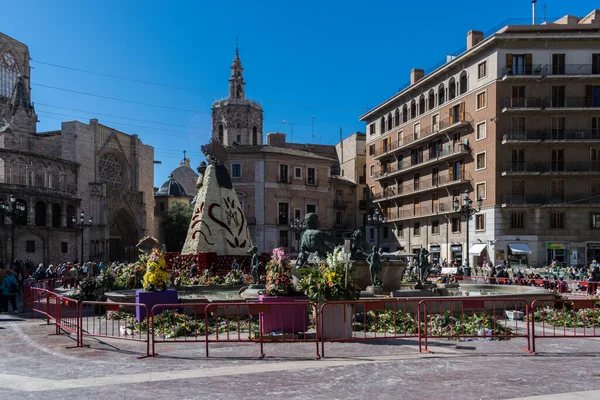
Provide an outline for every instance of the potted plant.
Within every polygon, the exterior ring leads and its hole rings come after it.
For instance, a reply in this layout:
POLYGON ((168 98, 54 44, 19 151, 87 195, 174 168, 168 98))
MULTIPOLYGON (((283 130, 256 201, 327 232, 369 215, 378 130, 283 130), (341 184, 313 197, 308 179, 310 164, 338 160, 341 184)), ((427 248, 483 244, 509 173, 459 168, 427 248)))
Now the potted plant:
POLYGON ((270 311, 261 313, 261 329, 262 333, 289 333, 306 332, 308 328, 308 305, 306 296, 303 295, 295 290, 292 279, 292 266, 289 259, 283 248, 274 248, 270 261, 266 264, 265 269, 266 274, 265 281, 265 287, 263 294, 259 295, 259 303, 281 303, 298 302, 298 304, 271 305, 270 311))
POLYGON ((329 302, 337 302, 358 300, 360 296, 360 289, 354 282, 354 272, 350 261, 346 270, 346 257, 342 246, 337 246, 318 267, 308 272, 300 282, 300 286, 312 302, 319 304, 322 311, 319 328, 319 336, 326 339, 351 337, 353 332, 352 325, 353 320, 352 305, 339 303, 325 304, 329 302))

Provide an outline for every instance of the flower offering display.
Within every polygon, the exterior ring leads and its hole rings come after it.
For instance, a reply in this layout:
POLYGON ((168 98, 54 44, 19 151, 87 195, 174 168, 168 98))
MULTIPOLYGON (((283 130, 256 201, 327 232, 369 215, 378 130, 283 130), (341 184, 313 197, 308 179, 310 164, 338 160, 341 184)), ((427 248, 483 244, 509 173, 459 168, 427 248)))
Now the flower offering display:
POLYGON ((327 301, 356 300, 360 297, 360 289, 354 282, 354 274, 351 263, 349 261, 347 283, 346 285, 346 261, 342 246, 337 246, 326 258, 319 266, 310 270, 303 278, 300 283, 301 288, 311 301, 319 303, 327 301))
POLYGON ((144 290, 149 291, 165 290, 170 284, 171 275, 167 272, 164 254, 159 249, 155 248, 147 257, 146 266, 146 271, 143 278, 142 283, 144 290))
POLYGON ((296 295, 292 282, 292 267, 290 261, 283 248, 275 248, 272 253, 272 257, 265 267, 266 275, 266 287, 265 294, 269 296, 281 296, 296 295))

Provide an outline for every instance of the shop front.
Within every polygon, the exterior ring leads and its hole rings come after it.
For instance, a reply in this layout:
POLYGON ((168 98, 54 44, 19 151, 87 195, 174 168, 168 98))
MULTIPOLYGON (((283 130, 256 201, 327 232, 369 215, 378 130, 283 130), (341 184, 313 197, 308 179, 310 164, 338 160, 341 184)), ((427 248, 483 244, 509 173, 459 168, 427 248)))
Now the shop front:
POLYGON ((531 249, 527 243, 508 243, 508 261, 512 268, 528 268, 528 256, 533 253, 531 249))
POLYGON ((450 247, 450 256, 448 261, 450 264, 453 260, 457 260, 458 265, 462 265, 463 259, 463 252, 462 254, 463 249, 462 244, 452 244, 450 247))
POLYGON ((434 264, 439 264, 441 261, 441 246, 439 245, 430 245, 429 247, 429 251, 431 255, 431 263, 434 264))
POLYGON ((487 248, 487 244, 483 243, 476 243, 471 246, 469 250, 469 255, 473 257, 473 261, 472 266, 482 266, 487 263, 488 255, 487 248))
POLYGON ((564 267, 568 266, 568 247, 567 243, 563 242, 547 242, 546 245, 547 256, 546 261, 547 265, 551 265, 553 261, 556 261, 557 266, 564 267))
POLYGON ((586 245, 586 262, 585 266, 589 266, 592 262, 594 260, 595 260, 600 263, 600 242, 588 242, 586 245))

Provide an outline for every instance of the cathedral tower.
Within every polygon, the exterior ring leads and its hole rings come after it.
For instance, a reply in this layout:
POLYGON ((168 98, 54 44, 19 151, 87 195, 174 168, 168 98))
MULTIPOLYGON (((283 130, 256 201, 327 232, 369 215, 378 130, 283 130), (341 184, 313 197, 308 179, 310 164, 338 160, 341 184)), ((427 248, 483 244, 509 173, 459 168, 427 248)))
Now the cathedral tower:
POLYGON ((235 57, 231 66, 231 75, 229 79, 229 96, 225 99, 219 100, 213 103, 212 112, 212 138, 220 142, 225 146, 256 145, 263 145, 263 112, 260 104, 245 98, 245 82, 243 78, 243 69, 239 55, 239 51, 236 45, 236 52, 235 57))

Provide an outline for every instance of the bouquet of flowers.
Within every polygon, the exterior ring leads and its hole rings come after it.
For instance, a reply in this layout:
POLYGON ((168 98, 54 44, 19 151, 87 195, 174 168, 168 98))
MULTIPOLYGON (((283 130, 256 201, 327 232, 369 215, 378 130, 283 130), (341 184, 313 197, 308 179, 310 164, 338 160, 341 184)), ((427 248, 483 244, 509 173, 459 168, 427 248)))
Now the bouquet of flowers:
POLYGON ((265 266, 266 276, 266 287, 265 294, 269 296, 285 296, 295 294, 292 282, 292 267, 289 258, 285 253, 283 248, 274 248, 271 259, 265 266))
POLYGON ((319 267, 311 269, 303 278, 300 282, 301 288, 311 301, 318 303, 328 301, 357 300, 360 296, 360 289, 354 282, 354 275, 352 265, 349 265, 348 269, 347 284, 346 281, 346 261, 342 246, 337 246, 332 253, 328 254, 325 261, 321 263, 319 267))
POLYGON ((146 263, 146 270, 142 282, 144 290, 148 291, 165 290, 170 284, 171 275, 166 270, 166 264, 164 254, 156 248, 148 255, 146 263))

